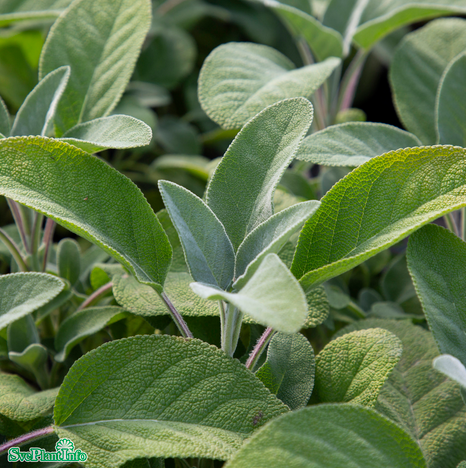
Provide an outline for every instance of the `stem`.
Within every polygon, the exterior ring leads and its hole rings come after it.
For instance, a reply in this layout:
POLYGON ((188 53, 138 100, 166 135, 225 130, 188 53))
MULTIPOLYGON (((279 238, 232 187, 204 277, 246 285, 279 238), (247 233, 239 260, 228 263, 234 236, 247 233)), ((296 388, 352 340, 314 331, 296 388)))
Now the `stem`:
POLYGON ((347 306, 347 308, 355 314, 358 318, 362 318, 362 319, 366 318, 366 314, 364 310, 357 305, 357 304, 352 301, 351 300, 347 306))
POLYGON ((113 284, 112 282, 109 282, 99 288, 90 295, 77 309, 77 311, 81 310, 87 307, 92 303, 95 302, 100 299, 112 288, 113 284))
POLYGON ((238 341, 241 328, 243 314, 237 308, 230 304, 228 304, 227 309, 225 315, 225 321, 224 326, 222 332, 222 349, 227 355, 232 357, 236 349, 238 341))
POLYGON ((177 310, 168 297, 163 291, 160 296, 164 302, 172 317, 179 330, 184 338, 194 338, 188 326, 184 320, 181 315, 177 310))
POLYGON ((275 332, 271 327, 267 327, 266 329, 257 342, 253 350, 248 358, 246 362, 246 368, 252 371, 263 352, 272 338, 275 332))
POLYGON ((25 272, 29 270, 26 263, 20 252, 19 248, 13 240, 4 230, 0 228, 0 239, 6 246, 15 260, 19 267, 21 271, 25 272))
POLYGON ((55 227, 55 222, 52 218, 48 218, 45 225, 43 240, 43 243, 45 247, 44 249, 44 253, 43 266, 42 271, 46 272, 46 268, 49 248, 53 238, 53 234, 55 227))
POLYGON ((39 271, 40 266, 39 265, 38 252, 41 236, 42 227, 43 215, 37 212, 34 212, 34 218, 32 230, 31 235, 31 266, 34 271, 39 271))
POLYGON ((447 213, 444 217, 444 219, 448 229, 456 235, 459 236, 458 229, 452 213, 450 212, 451 213, 447 213))
POLYGON ((368 53, 361 48, 356 54, 345 73, 341 83, 339 100, 337 108, 337 112, 350 108, 353 102, 362 69, 368 53))
POLYGON ((10 448, 18 446, 23 444, 32 440, 36 440, 43 437, 53 433, 54 431, 53 426, 47 426, 49 427, 42 428, 6 442, 0 446, 0 455, 7 452, 10 448))
POLYGON ((466 208, 462 208, 461 211, 461 238, 463 241, 466 240, 466 208))
POLYGON ((17 227, 24 247, 26 252, 30 253, 29 245, 26 234, 24 222, 23 218, 19 209, 18 203, 13 200, 7 198, 7 201, 13 216, 15 223, 17 227))

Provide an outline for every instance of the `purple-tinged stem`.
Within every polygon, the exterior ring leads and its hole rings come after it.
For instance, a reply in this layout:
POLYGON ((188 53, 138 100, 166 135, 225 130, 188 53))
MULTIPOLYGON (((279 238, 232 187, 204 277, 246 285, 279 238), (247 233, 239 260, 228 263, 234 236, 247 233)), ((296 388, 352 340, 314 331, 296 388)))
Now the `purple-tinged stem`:
POLYGON ((81 310, 87 307, 91 304, 96 301, 100 298, 113 287, 113 282, 109 282, 99 288, 90 295, 77 309, 77 311, 81 310))
POLYGON ((340 97, 340 102, 338 107, 338 111, 342 111, 350 108, 353 102, 362 69, 367 55, 365 51, 359 50, 347 70, 343 78, 341 87, 342 93, 340 97))
POLYGON ((48 217, 45 226, 43 238, 43 242, 45 246, 44 253, 43 266, 42 271, 46 272, 47 261, 49 249, 51 243, 53 238, 53 234, 55 227, 56 224, 54 220, 48 217))
POLYGON ((4 230, 0 228, 0 239, 6 246, 18 265, 19 269, 24 272, 29 270, 27 264, 22 256, 19 248, 14 241, 4 230))
POLYGON ((194 338, 188 326, 184 320, 181 315, 177 310, 168 297, 163 291, 160 295, 171 315, 181 333, 184 338, 194 338))
POLYGON ((47 426, 49 427, 42 428, 32 432, 28 433, 4 443, 4 444, 0 445, 0 455, 8 451, 10 448, 19 446, 27 442, 38 439, 53 433, 54 431, 53 426, 47 426))
POLYGON ((252 371, 258 360, 267 346, 273 336, 275 332, 271 327, 267 327, 262 335, 257 342, 246 363, 246 368, 252 371))
POLYGON ((13 200, 7 198, 7 201, 13 216, 15 223, 17 227, 23 244, 26 252, 30 253, 30 247, 28 242, 24 224, 18 204, 13 200))

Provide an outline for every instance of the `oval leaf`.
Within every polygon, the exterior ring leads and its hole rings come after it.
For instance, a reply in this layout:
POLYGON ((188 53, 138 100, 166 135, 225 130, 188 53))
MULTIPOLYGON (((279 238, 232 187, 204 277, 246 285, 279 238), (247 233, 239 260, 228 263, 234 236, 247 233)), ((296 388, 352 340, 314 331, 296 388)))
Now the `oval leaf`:
POLYGON ((264 259, 257 270, 246 285, 237 293, 228 293, 201 283, 192 283, 191 287, 196 294, 205 299, 216 300, 224 300, 230 303, 262 324, 283 332, 292 333, 300 330, 307 316, 307 304, 305 296, 297 281, 291 274, 287 268, 275 254, 269 254, 264 259))
POLYGON ((65 285, 63 281, 56 277, 45 273, 15 273, 0 276, 0 329, 2 329, 11 323, 29 314, 49 302, 61 292, 65 285))
POLYGON ((139 457, 199 457, 227 459, 241 446, 243 440, 251 434, 255 427, 262 425, 286 411, 286 407, 277 399, 237 360, 229 358, 219 349, 198 340, 186 340, 170 336, 146 335, 110 342, 88 353, 74 364, 64 380, 55 404, 55 424, 59 436, 69 438, 89 456, 89 466, 117 467, 127 460, 139 457), (256 422, 256 414, 261 414, 263 418, 256 422))
POLYGON ((218 165, 206 191, 206 200, 208 205, 217 216, 236 250, 249 232, 273 215, 273 194, 282 176, 294 157, 300 143, 312 122, 312 106, 305 98, 295 98, 279 102, 265 109, 246 124, 233 142, 218 165))
POLYGON ((327 166, 344 166, 355 167, 364 163, 372 158, 397 149, 409 147, 421 146, 420 140, 413 135, 398 128, 389 125, 367 122, 351 122, 332 126, 311 135, 304 139, 296 155, 297 159, 327 166))
POLYGON ((350 467, 367 468, 425 468, 426 465, 418 445, 398 426, 373 410, 359 406, 326 404, 306 408, 283 416, 275 420, 258 432, 235 455, 231 461, 226 464, 224 468, 276 468, 283 467, 318 468, 346 468, 350 467))
POLYGON ((332 188, 321 201, 321 205, 315 214, 305 225, 301 233, 292 268, 293 272, 305 290, 350 269, 409 235, 413 231, 446 213, 466 205, 464 194, 466 187, 466 149, 446 146, 434 146, 400 150, 372 159, 354 170, 332 188))
POLYGON ((128 179, 104 162, 66 143, 42 137, 1 139, 2 163, 0 169, 0 193, 50 217, 70 230, 96 244, 133 272, 139 280, 152 285, 161 291, 171 259, 171 248, 167 237, 156 216, 139 189, 128 179), (20 160, 22 171, 17 171, 17 165, 20 160))
POLYGON ((349 402, 371 407, 375 405, 380 391, 387 378, 400 359, 402 352, 402 345, 400 341, 394 334, 382 329, 369 329, 347 334, 327 344, 317 357, 316 362, 316 386, 315 391, 321 402, 349 402))
POLYGON ((71 66, 72 72, 68 85, 58 107, 55 120, 58 137, 66 131, 80 123, 108 115, 117 104, 130 78, 142 44, 150 25, 151 15, 151 2, 147 0, 79 0, 74 2, 54 24, 48 36, 42 52, 40 63, 40 78, 63 65, 71 66))
POLYGON ((308 66, 295 70, 292 62, 279 52, 269 47, 263 45, 246 43, 229 43, 217 47, 206 59, 201 70, 199 81, 199 99, 203 108, 210 117, 225 129, 240 128, 249 120, 268 106, 286 98, 291 98, 301 96, 308 98, 321 86, 340 63, 340 59, 330 58, 318 64, 308 66))

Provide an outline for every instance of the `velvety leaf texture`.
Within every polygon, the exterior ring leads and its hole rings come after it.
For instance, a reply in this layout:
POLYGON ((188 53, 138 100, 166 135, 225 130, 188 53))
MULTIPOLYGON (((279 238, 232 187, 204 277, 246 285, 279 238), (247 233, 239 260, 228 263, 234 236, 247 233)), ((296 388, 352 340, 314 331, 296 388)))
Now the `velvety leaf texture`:
POLYGON ((40 70, 41 77, 62 66, 69 65, 72 71, 68 85, 57 109, 56 124, 59 136, 77 124, 108 115, 117 104, 130 78, 143 41, 150 26, 151 14, 151 4, 149 0, 79 0, 74 2, 54 24, 48 36, 41 55, 40 70))
POLYGON ((210 117, 224 128, 240 128, 249 120, 266 107, 283 99, 301 96, 308 98, 320 87, 340 63, 339 59, 332 57, 320 63, 296 69, 289 59, 274 49, 263 45, 247 43, 229 43, 217 47, 206 59, 201 70, 199 81, 199 99, 203 108, 210 117))
POLYGON ((141 282, 149 283, 161 290, 171 259, 171 248, 167 237, 156 216, 140 191, 131 181, 104 162, 66 143, 42 137, 18 137, 1 140, 0 193, 52 218, 70 230, 98 245, 134 273, 141 282), (21 164, 21 172, 16 169, 21 164))
POLYGON ((366 162, 370 159, 388 152, 402 148, 421 146, 420 140, 415 136, 396 127, 388 125, 369 122, 352 122, 328 127, 305 138, 299 148, 295 158, 300 160, 307 161, 326 166, 346 166, 355 167, 366 162))
POLYGON ((17 273, 0 276, 0 329, 2 329, 11 323, 27 315, 36 310, 50 301, 62 291, 65 285, 63 281, 56 277, 48 274, 31 272, 32 273, 17 273))
POLYGON ((394 151, 373 159, 354 170, 338 183, 322 198, 320 208, 305 225, 301 233, 292 267, 292 271, 299 280, 305 290, 353 268, 370 257, 394 244, 425 224, 448 212, 465 206, 466 180, 466 149, 446 146, 433 146, 394 151))
POLYGON ((235 249, 241 244, 247 234, 273 214, 273 195, 282 175, 294 157, 300 143, 312 121, 312 106, 305 98, 295 98, 281 101, 265 109, 247 123, 232 143, 217 167, 207 188, 206 197, 207 203, 223 225, 235 249))
POLYGON ((90 455, 86 466, 100 468, 116 468, 129 459, 143 457, 199 457, 227 459, 241 446, 243 439, 249 436, 255 428, 287 411, 286 406, 278 400, 241 364, 214 347, 198 340, 186 340, 171 336, 145 335, 108 343, 89 353, 75 363, 62 384, 55 406, 55 422, 58 436, 71 438, 75 444, 90 455), (257 421, 258 413, 263 417, 257 421))
POLYGON ((456 357, 446 354, 434 358, 433 367, 440 372, 447 376, 451 379, 459 384, 464 391, 466 388, 466 368, 456 357))
POLYGON ((295 410, 306 406, 314 386, 315 363, 314 352, 307 338, 300 334, 292 334, 276 333, 272 339, 267 350, 267 360, 255 374, 264 384, 273 393, 291 409, 295 410))
POLYGON ((441 19, 432 22, 405 37, 394 55, 390 70, 390 77, 396 108, 401 120, 407 129, 418 137, 425 144, 435 144, 437 137, 436 108, 436 99, 438 87, 443 73, 450 61, 466 49, 466 20, 457 18, 441 19))
POLYGON ((407 253, 408 265, 416 290, 431 330, 441 353, 454 355, 466 366, 466 299, 464 295, 464 289, 466 282, 466 276, 463 271, 466 264, 466 243, 448 230, 432 224, 424 227, 410 237, 407 253))
POLYGON ((384 328, 398 336, 403 345, 403 353, 400 361, 391 374, 382 389, 377 402, 376 410, 393 420, 408 432, 421 447, 429 468, 455 468, 458 463, 466 458, 466 407, 462 399, 458 385, 437 371, 432 366, 432 360, 439 354, 431 333, 406 321, 371 319, 360 321, 341 330, 336 336, 358 330, 373 328, 384 328))
POLYGON ((285 415, 273 421, 254 435, 235 455, 231 461, 226 464, 225 468, 280 468, 284 467, 303 468, 346 468, 350 467, 367 468, 425 468, 426 465, 419 447, 400 427, 371 409, 350 405, 325 404, 305 408, 285 415))
POLYGON ((105 117, 79 124, 67 131, 61 139, 90 153, 94 153, 100 151, 110 148, 121 149, 145 146, 150 143, 152 136, 152 131, 150 127, 142 121, 126 115, 112 115, 114 116, 105 117))
POLYGON ((380 329, 372 329, 359 331, 347 334, 327 344, 317 357, 316 362, 316 386, 315 390, 321 402, 349 402, 371 407, 375 405, 380 391, 387 378, 400 359, 402 352, 402 346, 400 340, 390 332, 380 329))
POLYGON ((466 105, 463 99, 458 98, 466 94, 466 86, 464 78, 466 71, 466 54, 463 53, 451 61, 445 70, 439 85, 437 96, 437 127, 439 143, 444 144, 449 144, 466 147, 466 105))

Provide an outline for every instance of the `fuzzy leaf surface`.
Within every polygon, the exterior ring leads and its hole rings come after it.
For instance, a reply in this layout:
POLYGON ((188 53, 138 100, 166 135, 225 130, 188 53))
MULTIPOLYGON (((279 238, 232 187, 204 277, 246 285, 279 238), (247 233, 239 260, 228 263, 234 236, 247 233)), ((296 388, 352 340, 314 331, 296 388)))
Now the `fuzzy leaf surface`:
POLYGON ((457 97, 466 95, 466 86, 464 78, 466 71, 466 54, 463 53, 451 61, 446 68, 439 84, 437 95, 437 127, 440 144, 449 144, 466 147, 466 105, 463 99, 457 97))
POLYGON ((464 296, 464 289, 466 282, 464 267, 466 263, 466 243, 449 231, 436 225, 431 224, 424 227, 410 237, 407 253, 408 267, 430 328, 441 353, 453 355, 466 365, 466 300, 464 296))
POLYGON ((434 369, 431 361, 439 354, 431 333, 406 321, 372 319, 360 321, 341 330, 337 336, 356 330, 375 328, 383 328, 397 335, 403 345, 403 353, 400 361, 391 374, 382 389, 377 402, 376 410, 399 424, 420 445, 429 468, 454 468, 458 463, 466 458, 466 409, 458 385, 434 369))
POLYGON ((150 26, 151 14, 151 2, 147 0, 101 0, 97 3, 93 0, 79 0, 74 2, 54 24, 48 36, 42 52, 40 63, 40 78, 63 65, 71 66, 72 72, 68 85, 59 104, 55 121, 58 137, 79 123, 106 116, 111 112, 118 102, 130 78, 143 41, 150 26))
POLYGON ((201 70, 199 81, 199 97, 201 105, 211 119, 227 129, 240 128, 248 121, 266 107, 284 99, 302 96, 308 98, 320 87, 340 63, 340 59, 333 57, 320 63, 296 69, 289 59, 277 51, 267 46, 249 43, 229 43, 217 47, 206 59, 201 70))
POLYGON ((141 282, 148 283, 161 290, 171 259, 171 248, 167 237, 156 216, 139 189, 128 179, 104 162, 66 143, 42 137, 19 137, 0 140, 0 149, 2 156, 0 171, 0 193, 50 217, 70 230, 96 244, 133 272, 141 282), (21 172, 16 169, 21 163, 21 172))
POLYGON ((316 392, 321 402, 349 402, 370 407, 375 405, 380 391, 386 380, 400 359, 402 352, 402 345, 400 341, 394 334, 382 329, 369 329, 347 334, 327 344, 317 357, 316 362, 316 392))
POLYGON ((264 257, 270 253, 278 253, 292 235, 300 229, 306 220, 310 218, 317 209, 320 204, 318 201, 311 200, 306 202, 300 203, 292 206, 275 214, 254 229, 245 239, 239 247, 236 257, 236 269, 235 276, 237 279, 234 286, 237 290, 244 286, 257 269, 264 257))
POLYGON ((322 198, 320 207, 310 220, 305 224, 301 233, 292 267, 292 271, 305 290, 350 269, 399 241, 417 229, 444 214, 465 206, 466 182, 466 150, 457 147, 443 146, 434 146, 399 150, 374 158, 354 170, 338 183, 322 198))
POLYGON ((434 359, 433 363, 433 367, 440 372, 447 376, 451 379, 456 382, 464 389, 466 389, 466 367, 455 357, 450 355, 444 354, 434 359))
POLYGON ((129 459, 144 457, 197 457, 228 459, 241 445, 243 440, 253 432, 256 413, 263 414, 259 426, 287 411, 286 407, 267 390, 245 367, 216 348, 198 340, 186 340, 171 336, 144 335, 107 343, 88 353, 74 364, 63 383, 56 401, 54 414, 57 433, 61 437, 68 437, 89 455, 87 466, 99 468, 116 468, 129 459))
POLYGON ((0 4, 0 27, 4 27, 16 22, 23 21, 42 21, 53 20, 62 13, 65 8, 70 4, 72 0, 3 0, 0 4))
POLYGON ((273 215, 274 210, 273 201, 274 192, 284 172, 293 159, 300 143, 312 121, 312 105, 305 98, 294 98, 281 101, 266 108, 246 124, 234 140, 218 165, 206 190, 206 200, 208 205, 216 215, 225 228, 227 234, 236 250, 244 239, 253 229, 273 215))
POLYGON ((18 111, 11 132, 11 136, 46 135, 48 129, 53 119, 60 99, 65 89, 70 76, 70 66, 63 66, 51 72, 43 78, 35 88, 30 93, 18 111))
POLYGON ((196 281, 216 286, 225 289, 230 285, 234 275, 235 253, 224 227, 212 210, 198 197, 183 187, 169 181, 159 181, 159 188, 166 208, 178 233, 192 277, 196 281))
POLYGON ((191 287, 196 294, 205 299, 216 300, 224 300, 230 303, 262 324, 287 333, 297 332, 302 327, 307 316, 307 304, 305 296, 297 281, 281 261, 276 254, 269 254, 264 259, 247 284, 237 293, 229 293, 201 283, 192 283, 191 287))
POLYGON ((292 410, 294 410, 305 407, 311 395, 314 386, 315 362, 314 352, 308 340, 301 333, 292 334, 276 333, 270 342, 267 352, 267 360, 256 373, 256 375, 272 393, 273 393, 292 410))
POLYGON ((95 153, 109 148, 122 149, 145 146, 150 143, 152 136, 152 131, 150 127, 139 119, 125 115, 111 115, 113 116, 104 117, 81 123, 68 130, 60 139, 80 148, 89 153, 95 153))
POLYGON ((380 468, 425 468, 426 465, 419 447, 404 430, 373 410, 359 406, 335 404, 325 404, 306 408, 281 416, 256 433, 235 455, 231 461, 226 464, 224 468, 277 468, 281 467, 312 468, 346 468, 350 467, 369 468, 376 466, 380 468))
POLYGON ((458 18, 436 20, 417 30, 407 35, 398 48, 394 55, 390 70, 390 79, 396 108, 399 116, 405 127, 417 136, 425 144, 433 144, 437 143, 436 98, 438 89, 442 76, 450 61, 466 49, 466 20, 458 18))
POLYGON ((17 273, 0 276, 0 329, 2 329, 11 323, 29 314, 49 302, 61 292, 65 285, 63 281, 56 277, 48 274, 31 272, 32 273, 17 273))
POLYGON ((105 307, 92 307, 77 311, 68 317, 61 323, 55 338, 55 348, 57 352, 54 359, 59 362, 63 362, 67 357, 72 348, 87 337, 96 333, 111 324, 130 315, 122 308, 114 306, 107 306, 105 307))
POLYGON ((350 122, 329 127, 305 138, 299 148, 296 158, 303 161, 307 161, 326 166, 335 166, 356 167, 366 162, 370 159, 388 152, 402 148, 421 146, 420 140, 415 136, 398 128, 389 125, 369 122, 350 122))

